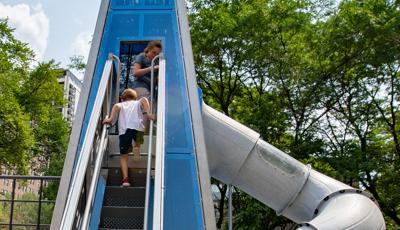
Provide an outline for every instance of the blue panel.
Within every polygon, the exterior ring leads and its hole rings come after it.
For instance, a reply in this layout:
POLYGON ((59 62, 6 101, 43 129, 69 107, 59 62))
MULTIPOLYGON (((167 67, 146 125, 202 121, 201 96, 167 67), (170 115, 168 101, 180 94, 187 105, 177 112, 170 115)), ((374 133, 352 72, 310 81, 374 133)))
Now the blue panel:
POLYGON ((203 107, 202 109, 203 103, 203 93, 201 88, 199 86, 198 88, 199 101, 200 105, 200 109, 201 113, 202 111, 203 107))
POLYGON ((100 221, 100 217, 101 213, 103 200, 105 191, 106 183, 105 179, 101 176, 100 177, 98 183, 97 189, 96 191, 95 198, 92 211, 93 210, 90 221, 89 225, 89 229, 92 230, 98 229, 100 221))
POLYGON ((194 160, 191 156, 179 154, 170 154, 166 157, 166 163, 167 167, 166 172, 166 178, 170 178, 165 185, 165 196, 164 225, 164 229, 172 230, 205 229, 201 220, 201 206, 197 188, 197 176, 193 166, 194 160))
POLYGON ((181 51, 181 43, 178 31, 177 18, 174 0, 111 0, 112 9, 109 9, 100 47, 99 53, 89 95, 87 110, 84 120, 79 148, 80 150, 94 103, 104 65, 110 52, 117 55, 124 52, 124 47, 120 47, 122 42, 131 41, 161 40, 163 44, 163 50, 166 60, 166 84, 167 88, 166 97, 166 161, 165 178, 166 188, 165 192, 166 196, 165 203, 164 218, 165 230, 177 230, 182 229, 187 230, 204 229, 198 177, 196 159, 194 153, 193 132, 192 128, 183 59, 181 51))
POLYGON ((113 9, 164 9, 168 8, 168 9, 174 6, 174 1, 172 0, 114 0, 112 6, 113 9))
POLYGON ((148 229, 153 229, 153 219, 154 201, 154 180, 155 179, 151 178, 150 183, 149 205, 148 212, 148 229))
MULTIPOLYGON (((110 32, 112 37, 125 36, 139 36, 140 20, 140 15, 135 13, 136 14, 134 14, 130 12, 115 12, 112 16, 112 27, 110 28, 110 32)), ((111 38, 108 42, 114 42, 111 38)))

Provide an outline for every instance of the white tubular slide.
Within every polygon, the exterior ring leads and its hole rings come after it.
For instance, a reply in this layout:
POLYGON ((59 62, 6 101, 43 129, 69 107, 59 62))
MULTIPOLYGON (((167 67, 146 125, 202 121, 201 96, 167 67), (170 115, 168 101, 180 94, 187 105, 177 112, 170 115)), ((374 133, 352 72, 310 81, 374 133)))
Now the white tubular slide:
POLYGON ((208 106, 203 103, 203 122, 208 161, 211 176, 225 183, 234 185, 273 209, 279 214, 301 224, 300 230, 309 230, 320 229, 324 230, 351 229, 375 229, 386 229, 384 220, 379 208, 372 197, 358 189, 353 188, 345 184, 320 173, 303 164, 261 139, 259 134, 208 106))

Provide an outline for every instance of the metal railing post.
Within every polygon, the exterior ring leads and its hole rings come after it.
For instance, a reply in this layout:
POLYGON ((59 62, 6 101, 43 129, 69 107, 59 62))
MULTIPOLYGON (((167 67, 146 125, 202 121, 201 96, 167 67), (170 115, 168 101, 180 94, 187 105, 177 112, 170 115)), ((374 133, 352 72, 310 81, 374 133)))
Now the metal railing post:
POLYGON ((158 99, 157 106, 161 108, 157 112, 157 120, 158 118, 157 127, 157 144, 155 152, 156 157, 155 166, 154 194, 153 222, 152 229, 163 230, 163 225, 164 193, 165 189, 164 184, 164 171, 165 132, 165 99, 166 101, 165 92, 165 68, 166 66, 165 59, 160 61, 160 67, 159 71, 160 75, 159 84, 158 99))
MULTIPOLYGON (((153 120, 150 120, 149 135, 149 141, 147 165, 146 185, 145 200, 144 226, 143 229, 146 230, 148 229, 148 210, 150 195, 150 181, 151 167, 151 163, 153 148, 152 150, 153 134, 153 120)), ((158 59, 162 58, 162 53, 160 53, 160 54, 154 57, 151 63, 151 76, 150 97, 150 114, 154 113, 153 112, 154 84, 154 63, 156 59, 158 59)))
MULTIPOLYGON (((7 199, 7 197, 1 197, 0 200, 4 205, 10 204, 9 215, 9 222, 0 222, 0 229, 6 229, 4 228, 12 229, 17 226, 20 227, 26 227, 40 229, 44 227, 49 227, 49 224, 41 224, 42 210, 42 203, 55 203, 55 200, 43 200, 43 190, 45 185, 46 187, 45 181, 59 181, 61 177, 57 176, 41 176, 7 175, 0 175, 0 180, 12 180, 12 187, 10 191, 11 198, 7 199), (24 204, 26 203, 33 203, 38 204, 38 211, 37 222, 33 223, 21 223, 19 219, 14 221, 15 214, 14 216, 15 210, 15 204, 24 204), (24 199, 16 199, 16 195, 17 185, 18 180, 25 180, 40 181, 40 185, 38 194, 38 200, 24 199)), ((20 208, 16 209, 19 210, 20 208)))
POLYGON ((13 179, 12 192, 11 202, 10 213, 10 217, 9 228, 10 230, 12 229, 13 221, 14 205, 15 194, 16 184, 16 180, 15 178, 13 179))
POLYGON ((43 180, 41 177, 40 181, 39 196, 38 212, 37 225, 37 230, 41 229, 40 228, 40 225, 41 211, 42 198, 43 184, 43 180))
POLYGON ((158 59, 160 60, 163 56, 163 55, 161 52, 159 55, 155 56, 151 62, 151 78, 150 95, 150 113, 153 113, 153 102, 154 94, 153 96, 154 92, 154 68, 155 60, 158 59))
POLYGON ((232 216, 232 190, 233 188, 231 184, 229 184, 228 187, 228 198, 229 214, 229 230, 232 230, 233 229, 232 216))
MULTIPOLYGON (((80 201, 87 201, 87 191, 85 188, 85 194, 82 194, 82 190, 85 186, 87 168, 90 161, 90 155, 93 149, 93 141, 96 136, 96 127, 99 125, 101 112, 100 110, 104 104, 107 89, 109 85, 110 81, 111 72, 113 67, 113 55, 109 53, 109 58, 104 65, 104 67, 97 93, 94 103, 92 112, 87 127, 87 131, 85 135, 78 159, 76 165, 76 172, 72 177, 68 195, 64 211, 63 212, 61 220, 60 228, 65 229, 71 229, 78 226, 73 226, 76 219, 77 212, 81 215, 85 215, 84 213, 87 205, 92 202, 78 205, 80 201), (78 210, 79 206, 83 209, 78 210)), ((82 216, 78 216, 80 221, 78 225, 82 224, 82 216)), ((99 178, 93 178, 93 180, 97 180, 99 178)), ((85 219, 86 222, 89 219, 85 219)))
MULTIPOLYGON (((107 145, 106 140, 107 130, 106 125, 101 126, 103 127, 100 139, 99 150, 98 154, 96 155, 95 164, 93 172, 93 178, 91 182, 88 194, 87 203, 84 208, 84 213, 82 219, 82 224, 81 229, 85 229, 84 230, 88 229, 89 225, 90 217, 94 200, 94 196, 97 188, 98 181, 97 179, 100 173, 101 169, 101 165, 103 157, 105 150, 105 146, 107 145)), ((107 115, 106 118, 108 117, 107 115)))

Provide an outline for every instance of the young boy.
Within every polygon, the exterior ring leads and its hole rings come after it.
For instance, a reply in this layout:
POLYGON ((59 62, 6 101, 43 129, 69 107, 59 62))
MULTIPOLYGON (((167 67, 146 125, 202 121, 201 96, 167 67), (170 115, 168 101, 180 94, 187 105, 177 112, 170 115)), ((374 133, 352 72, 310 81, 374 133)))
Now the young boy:
POLYGON ((147 119, 154 120, 154 115, 149 114, 150 107, 147 98, 142 98, 136 101, 137 95, 135 90, 127 89, 123 91, 121 96, 122 102, 118 103, 113 106, 110 118, 104 119, 103 124, 111 124, 118 113, 119 146, 121 157, 120 162, 123 179, 122 180, 122 186, 130 186, 128 175, 128 153, 132 152, 132 140, 135 140, 135 146, 133 151, 134 155, 134 160, 140 160, 140 145, 143 144, 143 133, 145 128, 144 123, 147 119))

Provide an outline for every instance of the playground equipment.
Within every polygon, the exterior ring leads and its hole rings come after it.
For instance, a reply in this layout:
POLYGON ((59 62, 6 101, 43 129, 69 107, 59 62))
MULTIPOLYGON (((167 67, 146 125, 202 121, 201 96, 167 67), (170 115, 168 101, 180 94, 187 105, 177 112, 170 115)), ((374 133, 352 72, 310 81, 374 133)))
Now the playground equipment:
POLYGON ((224 182, 238 187, 288 218, 300 224, 300 229, 386 229, 381 212, 373 199, 359 189, 355 189, 315 171, 282 152, 259 138, 259 134, 201 103, 196 82, 185 0, 103 0, 101 6, 91 48, 82 91, 68 149, 52 221, 51 229, 154 229, 179 230, 216 229, 211 193, 210 177, 214 177, 224 182), (112 104, 117 103, 121 78, 128 79, 132 57, 142 50, 149 40, 160 40, 163 45, 163 53, 160 58, 157 110, 157 124, 153 134, 153 124, 141 151, 142 159, 136 162, 130 161, 131 188, 123 188, 118 185, 121 178, 119 167, 118 138, 112 128, 108 128, 100 123, 109 114, 112 104))

